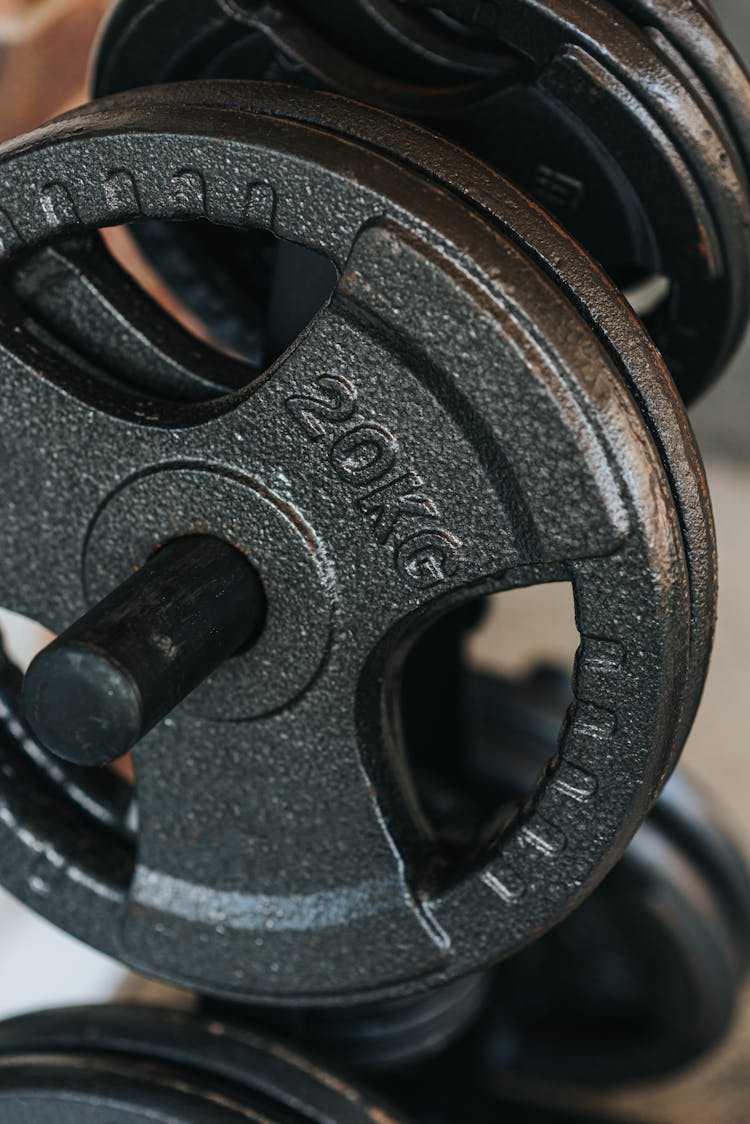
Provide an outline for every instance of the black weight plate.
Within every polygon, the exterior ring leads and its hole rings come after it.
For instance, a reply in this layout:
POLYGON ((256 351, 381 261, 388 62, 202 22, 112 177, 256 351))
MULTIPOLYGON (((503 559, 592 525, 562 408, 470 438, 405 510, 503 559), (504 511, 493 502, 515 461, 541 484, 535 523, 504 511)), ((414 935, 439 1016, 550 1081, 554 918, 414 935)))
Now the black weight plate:
MULTIPOLYGON (((565 292, 593 327, 638 401, 661 455, 670 480, 682 527, 691 584, 691 670, 678 740, 687 736, 700 699, 712 645, 716 606, 716 555, 713 523, 705 475, 691 427, 662 362, 620 295, 584 253, 544 214, 511 185, 457 149, 415 127, 378 112, 330 97, 318 97, 244 83, 191 84, 192 96, 206 105, 247 108, 277 116, 286 116, 344 136, 352 136, 375 151, 396 158, 452 189, 463 201, 472 203, 486 220, 500 224, 505 233, 533 257, 565 292)), ((98 290, 95 268, 89 268, 80 296, 64 305, 65 293, 57 286, 53 317, 45 317, 46 288, 36 288, 34 312, 56 324, 67 319, 94 326, 94 347, 114 368, 123 367, 110 335, 95 330, 100 314, 96 305, 98 290)), ((129 346, 127 353, 135 381, 147 386, 150 366, 147 352, 142 352, 143 369, 133 366, 134 353, 129 346)), ((235 385, 235 369, 221 376, 221 358, 217 357, 215 369, 230 388, 235 385)), ((147 105, 149 94, 131 93, 130 103, 147 105)), ((165 89, 161 97, 178 99, 182 94, 165 89)))
POLYGON ((132 875, 133 854, 24 775, 28 765, 8 746, 4 779, 2 880, 47 916, 154 974, 245 1001, 338 1003, 398 995, 439 984, 510 952, 577 903, 622 849, 673 764, 689 704, 690 599, 681 528, 658 451, 616 367, 556 284, 477 211, 429 178, 350 139, 288 119, 200 105, 200 91, 190 86, 113 99, 78 112, 2 150, 7 261, 77 230, 145 217, 196 217, 235 226, 250 222, 329 254, 342 277, 333 300, 277 366, 240 392, 212 402, 181 405, 119 395, 54 356, 5 309, 2 553, 6 604, 58 630, 170 534, 212 530, 247 550, 263 578, 273 628, 147 738, 136 753, 139 814, 138 863, 132 875), (456 860, 440 852, 404 778, 394 705, 403 650, 431 616, 471 596, 553 577, 574 581, 582 639, 578 700, 564 731, 561 755, 526 812, 482 852, 456 860), (419 497, 391 511, 394 460, 419 497), (451 309, 451 333, 440 331, 444 308, 451 309))
MULTIPOLYGON (((743 167, 729 135, 698 91, 644 33, 612 7, 587 1, 574 7, 562 0, 544 5, 525 0, 502 5, 447 2, 440 7, 468 22, 475 16, 500 42, 495 74, 458 83, 438 49, 431 49, 440 82, 410 85, 370 68, 377 63, 368 53, 378 34, 353 34, 347 54, 340 33, 330 42, 333 23, 344 29, 363 19, 402 48, 415 34, 414 58, 427 55, 419 3, 400 7, 401 19, 411 19, 416 28, 405 33, 392 14, 396 5, 368 0, 300 10, 293 4, 241 5, 230 10, 213 0, 192 4, 189 24, 178 41, 174 38, 175 0, 146 5, 139 0, 123 0, 101 40, 95 88, 101 94, 152 82, 189 77, 277 78, 330 88, 414 117, 455 138, 512 177, 552 210, 617 279, 624 282, 634 269, 664 275, 672 282, 668 297, 645 319, 685 399, 690 399, 724 368, 745 327, 747 305, 749 204, 743 167), (328 38, 303 21, 315 16, 328 38)), ((247 295, 262 288, 261 252, 255 239, 242 251, 214 241, 205 231, 187 228, 176 233, 144 228, 137 236, 182 297, 231 347, 246 344, 251 359, 262 356, 264 312, 247 295), (217 305, 216 272, 223 276, 222 294, 217 305), (210 285, 195 279, 210 268, 210 285)), ((456 29, 451 33, 459 56, 465 47, 456 29)))
MULTIPOLYGON (((596 91, 595 67, 602 64, 642 103, 641 109, 651 114, 691 172, 716 225, 729 279, 735 269, 739 297, 733 329, 727 320, 724 358, 707 350, 705 357, 718 373, 741 338, 747 322, 745 298, 740 295, 743 254, 747 262, 747 170, 735 143, 735 132, 717 111, 708 91, 682 55, 668 48, 668 40, 645 18, 643 30, 627 23, 620 13, 624 8, 631 14, 640 0, 608 3, 590 0, 577 4, 515 0, 510 4, 491 3, 480 8, 466 0, 447 0, 440 7, 499 35, 503 44, 532 55, 540 69, 535 80, 588 120, 594 104, 601 140, 635 187, 645 211, 657 204, 651 215, 651 236, 659 244, 663 275, 674 277, 665 248, 680 221, 672 207, 677 196, 666 187, 658 201, 657 175, 652 171, 638 184, 638 171, 632 176, 634 148, 612 119, 608 128, 603 125, 600 103, 613 93, 614 86, 596 91), (571 101, 564 97, 565 79, 549 76, 567 71, 570 78, 578 66, 591 70, 583 82, 578 74, 570 91, 571 101), (739 194, 734 195, 725 174, 731 166, 739 194), (692 111, 702 114, 703 125, 687 126, 692 111), (675 78, 686 100, 675 99, 675 78), (741 242, 745 247, 731 265, 732 254, 741 242)), ((539 165, 532 162, 528 144, 515 143, 521 162, 503 164, 503 169, 550 207, 621 282, 624 275, 611 264, 612 206, 603 208, 603 242, 582 226, 580 200, 570 198, 571 181, 576 179, 569 166, 572 150, 566 141, 563 122, 557 157, 546 162, 540 184, 539 165)), ((706 312, 696 300, 695 319, 686 317, 681 325, 668 323, 679 299, 673 289, 668 304, 645 318, 686 400, 690 401, 707 382, 689 338, 696 340, 706 312), (685 363, 693 367, 692 382, 685 363)), ((731 48, 714 23, 711 46, 715 55, 713 69, 725 68, 724 91, 728 98, 730 81, 737 80, 733 100, 741 104, 749 88, 731 48)), ((700 221, 686 238, 693 254, 705 256, 712 239, 700 221)), ((408 7, 423 7, 427 0, 405 0, 408 7)), ((491 142, 504 141, 503 158, 507 160, 508 140, 500 135, 491 142)), ((640 9, 668 7, 645 0, 640 9)), ((702 75, 706 69, 698 59, 690 59, 702 75)), ((691 285, 701 271, 688 270, 691 285)), ((679 15, 662 22, 680 25, 679 15)), ((486 148, 476 148, 485 158, 492 157, 486 148)), ((712 274, 719 262, 711 261, 707 273, 712 274)), ((586 188, 586 175, 578 176, 586 188)))
POLYGON ((170 1124, 222 1124, 237 1120, 274 1124, 396 1124, 402 1119, 381 1103, 285 1045, 253 1031, 234 1028, 187 1013, 143 1006, 114 1005, 51 1010, 13 1019, 0 1024, 0 1111, 19 1124, 102 1122, 169 1120, 170 1124))
MULTIPOLYGON (((262 1032, 182 1012, 156 1008, 112 1005, 44 1011, 0 1023, 0 1103, 11 1100, 14 1124, 45 1124, 69 1119, 53 1111, 69 1106, 79 1114, 70 1120, 100 1120, 105 1103, 108 1110, 107 1120, 121 1120, 115 1110, 118 1098, 132 1120, 138 1108, 152 1109, 145 1119, 154 1120, 154 1113, 183 1112, 168 1119, 193 1122, 233 1120, 235 1107, 242 1106, 241 1119, 294 1124, 396 1124, 407 1119, 375 1097, 328 1071, 323 1065, 262 1032), (205 1116, 205 1099, 213 1097, 216 1116, 205 1116), (30 1114, 19 1115, 21 1104, 30 1114)), ((596 1119, 527 1103, 499 1101, 473 1088, 452 1071, 453 1083, 448 1091, 440 1080, 422 1084, 418 1075, 393 1082, 396 1090, 411 1107, 411 1120, 434 1124, 460 1124, 469 1118, 473 1124, 562 1124, 596 1119)))

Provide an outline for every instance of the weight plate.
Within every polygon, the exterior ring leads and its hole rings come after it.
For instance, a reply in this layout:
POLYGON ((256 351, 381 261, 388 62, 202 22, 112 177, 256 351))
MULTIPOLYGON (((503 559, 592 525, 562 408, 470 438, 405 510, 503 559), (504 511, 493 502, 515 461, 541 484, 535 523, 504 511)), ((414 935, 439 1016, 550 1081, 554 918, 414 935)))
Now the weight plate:
POLYGON ((572 304, 507 236, 435 181, 352 140, 287 118, 210 107, 188 86, 135 95, 87 107, 3 149, 0 157, 6 262, 74 231, 134 219, 207 217, 225 225, 260 224, 330 256, 342 277, 333 300, 281 361, 242 391, 202 404, 145 401, 98 384, 24 330, 12 305, 3 310, 4 419, 2 512, 5 603, 58 632, 171 536, 194 532, 218 534, 245 551, 263 579, 268 605, 262 665, 255 649, 227 664, 135 750, 139 815, 137 857, 50 789, 29 784, 25 761, 5 746, 2 881, 47 916, 148 973, 244 1001, 328 1004, 397 996, 443 983, 513 951, 574 906, 605 872, 637 826, 674 761, 689 704, 690 592, 681 527, 659 454, 616 366, 572 304), (411 639, 435 614, 476 595, 554 577, 573 581, 582 640, 576 704, 563 731, 560 756, 522 817, 460 862, 441 852, 406 780, 397 714, 398 668, 411 639))
MULTIPOLYGON (((334 98, 245 84, 215 82, 191 85, 192 96, 209 106, 242 108, 291 118, 344 137, 353 136, 375 153, 386 154, 433 178, 476 207, 483 219, 497 225, 535 260, 564 292, 594 328, 600 343, 607 349, 640 406, 661 455, 671 485, 682 528, 691 586, 691 665, 678 740, 686 738, 699 702, 713 640, 717 593, 715 536, 705 475, 691 427, 662 362, 620 295, 588 258, 542 211, 532 206, 520 192, 461 151, 415 127, 371 109, 334 98)), ((131 369, 134 383, 147 386, 151 370, 163 362, 163 351, 150 360, 147 349, 128 346, 120 358, 111 332, 97 329, 106 320, 97 304, 110 308, 116 289, 109 284, 103 293, 98 275, 104 272, 95 246, 86 261, 85 283, 77 287, 54 285, 55 298, 47 297, 52 286, 36 285, 33 310, 57 329, 62 322, 91 324, 92 348, 116 370, 131 369), (55 303, 48 317, 44 307, 51 298, 55 303)), ((220 371, 224 358, 217 356, 212 370, 230 390, 239 378, 233 365, 225 374, 220 371)), ((185 381, 184 347, 177 340, 169 342, 185 381)), ((129 293, 122 289, 118 319, 126 324, 129 293)), ((129 94, 130 103, 147 106, 149 95, 129 94)), ((84 253, 78 251, 70 275, 79 276, 84 253)), ((162 345, 169 337, 167 330, 160 330, 162 345)), ((206 356, 201 365, 207 369, 212 361, 206 356)), ((181 97, 166 90, 161 97, 181 97)), ((200 387, 192 397, 203 396, 200 387)))
POLYGON ((169 1120, 170 1124, 222 1124, 240 1120, 268 1124, 393 1124, 404 1118, 284 1044, 247 1029, 242 1030, 184 1012, 141 1006, 110 1005, 53 1010, 27 1015, 0 1024, 0 1105, 12 1120, 30 1124, 96 1122, 169 1120))
MULTIPOLYGON (((542 4, 532 0, 477 5, 471 0, 446 0, 439 8, 469 26, 475 21, 496 45, 494 57, 481 52, 473 75, 466 72, 466 43, 454 21, 449 31, 415 0, 407 6, 373 0, 321 6, 274 3, 225 6, 214 0, 196 2, 179 42, 172 34, 176 13, 175 0, 122 0, 101 40, 95 79, 95 92, 105 94, 153 82, 190 77, 274 78, 332 89, 417 119, 458 140, 510 176, 552 211, 620 283, 645 274, 665 278, 661 296, 645 319, 685 399, 690 400, 722 370, 744 331, 747 307, 750 209, 745 174, 733 141, 697 79, 692 84, 653 39, 613 7, 590 0, 573 7, 565 0, 542 4), (397 78, 383 70, 382 57, 397 58, 410 46, 412 63, 397 78), (386 35, 396 54, 374 49, 386 35), (418 82, 419 71, 429 62, 431 79, 418 82), (453 43, 458 65, 449 66, 449 42, 453 43)), ((137 232, 142 245, 185 302, 227 343, 258 361, 269 350, 266 307, 251 298, 271 287, 262 259, 270 247, 254 238, 244 248, 198 228, 167 232, 151 227, 137 232)))
MULTIPOLYGON (((199 1124, 237 1119, 296 1124, 396 1124, 406 1118, 283 1042, 254 1030, 181 1012, 148 1007, 111 1006, 49 1010, 0 1023, 0 1102, 14 1111, 13 1119, 36 1124, 69 1120, 101 1121, 105 1105, 108 1121, 142 1119, 164 1119, 199 1124), (213 1116, 205 1112, 206 1102, 216 1110, 213 1116)), ((458 1124, 470 1115, 473 1124, 493 1124, 500 1118, 508 1124, 560 1124, 599 1119, 530 1104, 489 1098, 460 1079, 447 1088, 437 1074, 424 1086, 420 1070, 389 1081, 412 1108, 411 1120, 434 1124, 458 1124)))

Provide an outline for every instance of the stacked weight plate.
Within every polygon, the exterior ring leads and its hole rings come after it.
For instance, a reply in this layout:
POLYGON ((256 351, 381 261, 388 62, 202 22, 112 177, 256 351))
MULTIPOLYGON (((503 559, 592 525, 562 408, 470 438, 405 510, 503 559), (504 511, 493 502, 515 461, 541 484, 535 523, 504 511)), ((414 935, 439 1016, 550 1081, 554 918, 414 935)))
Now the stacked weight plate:
MULTIPOLYGON (((4 603, 61 636, 23 679, 7 662, 0 681, 0 878, 10 890, 55 923, 146 974, 191 988, 215 1017, 266 1024, 372 1079, 417 1120, 493 1119, 509 1077, 567 1098, 570 1086, 657 1077, 697 1057, 726 1033, 747 963, 750 896, 744 864, 699 795, 672 774, 701 700, 716 620, 716 552, 708 488, 684 405, 720 373, 743 335, 748 299, 750 208, 746 175, 750 84, 702 3, 447 2, 225 3, 126 0, 115 6, 98 48, 94 101, 0 151, 0 247, 6 278, 0 326, 4 437, 0 454, 4 603), (552 581, 571 583, 580 641, 572 688, 551 672, 521 684, 475 675, 464 663, 463 643, 490 593, 552 581), (190 335, 112 260, 96 229, 124 224, 207 336, 190 335), (133 754, 136 788, 102 767, 140 738, 133 754), (225 577, 189 552, 219 549, 230 559, 225 577)), ((104 1083, 125 1081, 137 1034, 163 1066, 207 1066, 151 1047, 172 1033, 106 1011, 8 1028, 10 1096, 25 1097, 38 1078, 54 1100, 70 1080, 85 1098, 101 1094, 48 1054, 106 1052, 104 1083), (15 1054, 29 1049, 37 1060, 19 1078, 15 1054)), ((176 1113, 181 1094, 166 1068, 158 1080, 176 1113)), ((154 1090, 137 1063, 143 1108, 154 1090)), ((216 1053, 239 1049, 229 1032, 216 1053)))
MULTIPOLYGON (((526 2, 476 4, 471 0, 435 5, 374 0, 273 4, 239 3, 229 8, 212 0, 194 3, 178 38, 172 34, 178 5, 169 0, 146 6, 135 0, 116 7, 101 43, 95 79, 97 94, 186 77, 279 78, 338 91, 414 118, 462 143, 515 181, 562 221, 567 229, 621 284, 658 276, 665 285, 645 319, 685 399, 691 399, 723 369, 744 328, 747 303, 748 222, 747 217, 747 78, 709 15, 699 4, 633 4, 526 2)), ((245 265, 236 245, 202 240, 201 230, 162 239, 160 232, 144 232, 153 253, 189 304, 237 346, 251 321, 262 323, 260 308, 250 310, 245 265), (203 294, 190 260, 221 273, 222 285, 203 294), (242 328, 232 329, 233 309, 241 309, 242 328)))

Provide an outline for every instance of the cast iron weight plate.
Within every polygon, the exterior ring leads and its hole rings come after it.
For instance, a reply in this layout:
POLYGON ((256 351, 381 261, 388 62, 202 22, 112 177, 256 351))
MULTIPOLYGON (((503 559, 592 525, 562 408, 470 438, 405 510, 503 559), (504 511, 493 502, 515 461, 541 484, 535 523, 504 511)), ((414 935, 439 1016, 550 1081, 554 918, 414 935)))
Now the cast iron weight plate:
POLYGON ((175 1124, 229 1124, 235 1120, 260 1124, 399 1124, 403 1117, 296 1051, 261 1034, 202 1019, 185 1011, 115 1005, 49 1010, 0 1023, 0 1110, 6 1119, 25 1124, 92 1124, 163 1120, 175 1124))
MULTIPOLYGON (((181 1011, 113 1004, 105 1007, 87 1007, 42 1011, 0 1023, 0 1103, 12 1108, 16 1122, 20 1105, 29 1112, 23 1124, 54 1124, 85 1119, 100 1124, 103 1104, 107 1100, 107 1120, 132 1122, 135 1109, 152 1110, 145 1118, 152 1122, 154 1111, 182 1112, 168 1119, 191 1124, 216 1123, 238 1119, 233 1113, 241 1106, 240 1119, 288 1124, 406 1124, 406 1117, 290 1046, 259 1031, 181 1011), (72 1101, 76 1115, 61 1116, 66 1101, 72 1101), (131 1114, 115 1115, 114 1105, 131 1114), (81 1116, 84 1109, 94 1110, 92 1117, 81 1116), (206 1114, 206 1101, 216 1115, 206 1114)), ((436 1072, 425 1083, 420 1069, 395 1080, 395 1087, 413 1110, 409 1120, 443 1124, 498 1124, 581 1124, 584 1119, 594 1124, 599 1118, 486 1095, 451 1068, 451 1086, 436 1072)))
MULTIPOLYGON (((465 153, 409 124, 379 112, 337 98, 260 85, 214 82, 191 85, 191 96, 209 107, 240 108, 293 119, 346 138, 352 136, 376 153, 384 154, 439 181, 477 209, 484 220, 501 226, 506 235, 527 252, 561 288, 594 329, 636 399, 658 448, 671 485, 681 524, 691 586, 691 631, 690 672, 677 740, 687 737, 700 697, 712 644, 716 606, 716 546, 706 479, 691 427, 662 361, 619 293, 570 238, 516 189, 465 153)), ((252 377, 246 368, 195 344, 186 348, 185 334, 144 296, 134 299, 132 283, 117 285, 111 272, 117 269, 100 246, 83 242, 30 256, 13 274, 13 287, 43 324, 45 334, 66 332, 62 354, 88 336, 87 355, 95 355, 120 382, 127 371, 132 384, 163 394, 165 360, 179 375, 180 396, 190 400, 205 397, 205 372, 230 390, 252 377), (144 336, 159 339, 159 346, 144 347, 144 336), (86 325, 85 331, 72 334, 68 324, 86 325), (193 368, 204 378, 189 380, 193 368)), ((149 94, 130 93, 129 104, 147 107, 149 94)), ((165 88, 159 96, 179 102, 183 90, 165 88)))
MULTIPOLYGON (((633 271, 661 275, 671 282, 669 294, 646 320, 686 401, 691 399, 725 367, 746 324, 750 207, 744 170, 731 134, 700 83, 634 23, 607 3, 521 0, 504 3, 445 2, 439 7, 469 25, 475 18, 496 52, 480 51, 474 73, 467 73, 467 44, 456 29, 452 30, 455 58, 451 64, 447 29, 441 28, 438 45, 418 1, 407 6, 367 1, 319 6, 243 3, 228 9, 214 0, 196 2, 179 42, 172 34, 176 12, 173 0, 144 5, 141 0, 125 0, 114 11, 100 45, 94 91, 99 94, 185 77, 279 78, 329 88, 418 119, 461 142, 507 174, 550 209, 617 279, 624 282, 633 271), (402 54, 411 43, 412 67, 405 62, 399 78, 382 71, 383 52, 368 53, 385 34, 402 54), (417 79, 427 60, 431 65, 431 82, 417 79), (362 20, 373 33, 362 34, 362 20)), ((269 345, 263 327, 268 311, 254 296, 271 288, 261 257, 269 249, 256 238, 242 250, 191 228, 168 232, 144 228, 137 237, 185 302, 227 343, 256 358, 269 345), (211 279, 202 286, 195 273, 211 279)))
POLYGON ((14 892, 75 933, 157 976, 246 1001, 335 1003, 402 994, 440 984, 512 951, 571 908, 612 863, 642 818, 678 752, 689 656, 690 598, 681 527, 658 452, 612 361, 565 297, 509 240, 441 186, 353 142, 293 121, 191 104, 188 89, 147 93, 148 115, 127 97, 86 109, 5 148, 0 162, 7 260, 77 229, 136 218, 208 216, 215 223, 263 225, 329 255, 342 276, 336 295, 310 329, 271 371, 235 395, 199 404, 143 402, 95 383, 24 332, 10 308, 4 318, 3 552, 5 603, 58 631, 170 535, 209 530, 245 550, 261 575, 269 606, 265 633, 247 656, 229 664, 145 740, 136 755, 139 812, 138 861, 57 794, 18 784, 25 762, 11 750, 4 778, 2 879, 14 892), (395 698, 400 653, 432 614, 477 594, 552 577, 573 581, 583 642, 578 672, 579 696, 563 732, 560 755, 523 818, 457 866, 440 854, 402 773, 395 698), (440 331, 448 308, 453 330, 440 331))

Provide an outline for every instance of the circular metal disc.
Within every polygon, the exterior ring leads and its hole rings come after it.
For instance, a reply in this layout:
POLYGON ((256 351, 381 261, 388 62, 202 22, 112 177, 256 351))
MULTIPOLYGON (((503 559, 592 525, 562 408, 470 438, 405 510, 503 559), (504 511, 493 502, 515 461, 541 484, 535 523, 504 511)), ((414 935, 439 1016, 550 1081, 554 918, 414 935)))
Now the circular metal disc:
POLYGON ((621 852, 674 762, 692 703, 691 583, 673 490, 646 424, 608 351, 558 285, 493 222, 434 180, 351 139, 286 117, 211 106, 209 91, 187 87, 115 99, 83 110, 3 150, 0 165, 5 211, 2 241, 8 261, 74 230, 135 219, 204 217, 227 226, 256 225, 327 254, 341 277, 334 297, 292 349, 263 377, 228 397, 197 404, 147 402, 100 385, 28 334, 10 309, 3 323, 4 422, 2 511, 5 603, 58 631, 86 606, 92 564, 117 581, 142 557, 144 528, 159 538, 202 528, 206 510, 193 511, 196 493, 233 487, 230 507, 217 500, 214 531, 240 547, 248 532, 262 559, 287 553, 292 568, 315 561, 318 602, 303 585, 269 593, 269 620, 277 598, 303 596, 315 618, 309 631, 276 638, 268 655, 282 669, 301 652, 316 672, 272 713, 235 711, 236 677, 219 675, 204 709, 179 708, 137 750, 139 822, 137 858, 51 792, 20 784, 26 764, 12 750, 20 728, 8 714, 1 870, 4 883, 55 921, 147 972, 227 997, 272 1002, 338 1003, 408 993, 465 974, 519 947, 572 908, 621 852), (581 640, 575 705, 563 731, 559 755, 524 814, 460 862, 442 853, 416 801, 405 767, 397 713, 398 666, 413 638, 435 614, 478 594, 549 579, 573 582, 581 640), (129 492, 138 519, 105 525, 110 505, 129 492))
MULTIPOLYGON (((192 95, 206 105, 241 108, 293 119, 344 136, 352 136, 369 148, 430 176, 474 207, 528 253, 559 286, 596 333, 634 395, 658 449, 671 485, 682 529, 691 587, 691 665, 680 736, 686 738, 699 702, 713 642, 717 587, 715 534, 705 473, 689 422, 660 356, 638 324, 627 303, 585 253, 540 209, 530 204, 520 191, 459 150, 409 124, 370 109, 329 97, 317 97, 262 85, 213 83, 191 85, 192 95)), ((35 307, 45 325, 56 327, 75 320, 96 326, 95 311, 108 295, 104 268, 97 255, 67 249, 29 274, 36 288, 35 307), (84 285, 54 307, 49 291, 60 294, 60 262, 84 265, 84 285), (45 277, 56 279, 58 285, 44 284, 45 277)), ((160 357, 152 345, 137 362, 126 348, 130 374, 145 386, 160 357)), ((109 323, 92 333, 97 353, 115 367, 121 361, 109 323)), ((214 378, 228 389, 236 385, 237 371, 213 353, 214 378)), ((131 288, 126 288, 118 303, 118 325, 138 301, 131 288)), ((153 304, 140 314, 140 325, 159 318, 159 311, 153 304)), ((185 391, 188 398, 201 397, 194 377, 192 389, 185 391)), ((185 351, 182 341, 172 339, 172 352, 185 351)), ((169 334, 169 325, 161 322, 158 334, 162 339, 169 334)), ((211 366, 211 355, 201 356, 201 367, 211 366)), ((129 96, 144 106, 149 97, 129 96)), ((187 364, 194 369, 197 359, 190 354, 187 364)))

